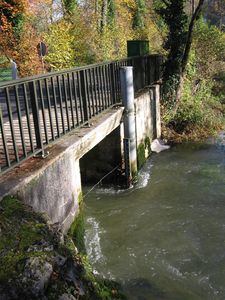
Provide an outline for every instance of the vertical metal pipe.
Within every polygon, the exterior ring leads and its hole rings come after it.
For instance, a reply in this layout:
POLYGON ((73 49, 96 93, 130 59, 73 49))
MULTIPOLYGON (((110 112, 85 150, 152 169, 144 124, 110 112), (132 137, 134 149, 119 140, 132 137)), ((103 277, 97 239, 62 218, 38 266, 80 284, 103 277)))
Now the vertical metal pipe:
MULTIPOLYGON (((130 168, 130 176, 131 182, 135 181, 137 176, 137 160, 136 137, 136 129, 135 116, 134 97, 133 74, 133 67, 129 66, 125 67, 120 67, 120 75, 121 89, 123 104, 125 108, 124 119, 124 139, 129 139, 129 154, 128 152, 129 159, 128 159, 130 166, 126 166, 126 161, 125 164, 126 169, 130 168)), ((123 156, 127 157, 127 153, 123 156)))
POLYGON ((157 138, 161 138, 161 123, 160 106, 160 86, 161 85, 157 84, 155 86, 155 98, 156 114, 156 136, 157 138))
POLYGON ((12 60, 10 60, 11 64, 12 78, 14 80, 18 79, 17 78, 17 64, 12 60))

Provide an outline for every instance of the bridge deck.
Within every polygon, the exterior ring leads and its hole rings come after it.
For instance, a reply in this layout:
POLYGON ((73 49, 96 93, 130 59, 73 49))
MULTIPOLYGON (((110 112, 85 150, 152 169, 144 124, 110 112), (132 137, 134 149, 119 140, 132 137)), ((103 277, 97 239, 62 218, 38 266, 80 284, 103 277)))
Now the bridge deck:
MULTIPOLYGON (((11 162, 16 161, 16 152, 19 158, 26 156, 33 152, 33 150, 37 148, 34 123, 33 114, 26 115, 24 111, 21 118, 21 125, 18 118, 14 114, 13 123, 13 128, 15 141, 15 145, 13 142, 12 132, 10 122, 9 120, 4 121, 4 125, 5 141, 7 144, 8 155, 11 162), (21 128, 22 128, 23 135, 21 135, 21 128), (24 139, 24 144, 22 142, 24 139)), ((79 128, 78 127, 83 124, 82 119, 81 111, 78 107, 77 115, 75 120, 74 113, 70 106, 62 108, 59 105, 55 111, 55 108, 50 109, 50 110, 46 108, 39 112, 41 133, 41 137, 44 144, 48 144, 50 140, 51 142, 56 140, 67 132, 71 131, 73 128, 69 127, 72 122, 75 128, 79 128)), ((4 147, 4 143, 1 135, 0 138, 0 167, 3 168, 7 165, 7 160, 5 154, 4 147)))

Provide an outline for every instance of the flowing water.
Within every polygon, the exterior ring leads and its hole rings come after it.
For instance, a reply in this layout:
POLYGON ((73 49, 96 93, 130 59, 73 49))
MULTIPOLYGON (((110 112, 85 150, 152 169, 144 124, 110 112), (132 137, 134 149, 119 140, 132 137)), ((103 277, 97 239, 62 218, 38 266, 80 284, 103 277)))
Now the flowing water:
POLYGON ((135 187, 126 191, 117 190, 113 188, 105 189, 100 187, 91 193, 85 200, 85 219, 86 233, 85 238, 88 255, 95 271, 106 278, 114 280, 122 284, 124 292, 129 300, 187 300, 207 299, 214 300, 225 300, 225 137, 223 133, 217 141, 211 140, 203 144, 188 144, 176 146, 167 151, 152 156, 141 172, 139 182, 135 187))

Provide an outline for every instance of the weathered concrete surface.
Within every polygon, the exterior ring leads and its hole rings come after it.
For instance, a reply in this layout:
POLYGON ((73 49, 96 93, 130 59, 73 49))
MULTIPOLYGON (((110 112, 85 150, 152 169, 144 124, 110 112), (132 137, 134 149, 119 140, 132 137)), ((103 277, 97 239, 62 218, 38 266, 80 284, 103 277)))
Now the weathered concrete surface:
POLYGON ((153 85, 146 89, 135 99, 136 128, 137 149, 138 153, 139 166, 142 166, 143 162, 140 163, 140 159, 143 160, 147 158, 150 154, 151 148, 150 150, 150 145, 152 141, 156 138, 161 138, 161 129, 160 106, 160 90, 159 85, 153 85), (142 158, 139 158, 141 154, 142 158))
POLYGON ((138 145, 144 141, 146 137, 148 137, 153 140, 153 100, 151 99, 151 95, 150 91, 145 91, 145 92, 135 99, 136 115, 136 127, 137 145, 138 145))
POLYGON ((81 193, 81 185, 79 159, 102 140, 116 128, 120 125, 123 112, 123 108, 119 108, 110 110, 94 120, 91 128, 82 128, 65 136, 47 149, 50 154, 46 159, 32 158, 26 161, 18 167, 0 177, 0 200, 6 195, 14 195, 33 207, 35 211, 46 213, 49 216, 52 223, 58 223, 62 224, 62 229, 66 231, 69 227, 75 216, 79 211, 79 200, 81 193))

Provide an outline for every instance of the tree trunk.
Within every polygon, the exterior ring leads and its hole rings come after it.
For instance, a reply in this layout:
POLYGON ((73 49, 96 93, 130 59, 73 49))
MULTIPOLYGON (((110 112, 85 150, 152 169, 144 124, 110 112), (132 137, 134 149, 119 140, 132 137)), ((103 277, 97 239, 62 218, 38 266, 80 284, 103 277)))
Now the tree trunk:
POLYGON ((194 14, 195 8, 195 0, 190 0, 192 1, 191 5, 192 3, 191 9, 192 7, 192 16, 194 14))
POLYGON ((200 14, 205 0, 199 0, 199 2, 195 10, 190 22, 189 27, 184 53, 182 58, 181 67, 179 78, 179 82, 176 93, 176 102, 175 111, 177 111, 178 106, 183 93, 184 80, 184 76, 186 69, 190 52, 192 43, 193 35, 193 31, 196 20, 198 19, 200 14))
POLYGON ((102 3, 101 18, 101 29, 100 27, 101 32, 103 31, 105 26, 106 26, 107 22, 108 5, 108 0, 103 0, 102 3))

